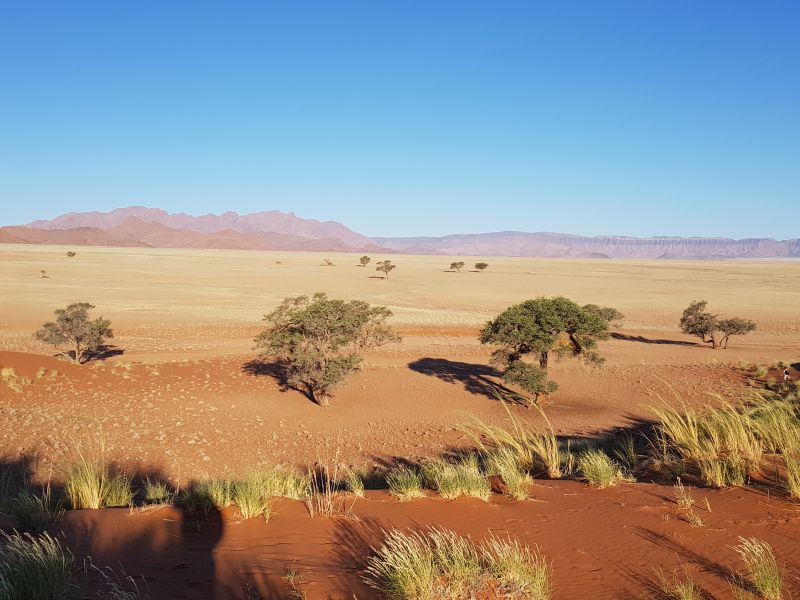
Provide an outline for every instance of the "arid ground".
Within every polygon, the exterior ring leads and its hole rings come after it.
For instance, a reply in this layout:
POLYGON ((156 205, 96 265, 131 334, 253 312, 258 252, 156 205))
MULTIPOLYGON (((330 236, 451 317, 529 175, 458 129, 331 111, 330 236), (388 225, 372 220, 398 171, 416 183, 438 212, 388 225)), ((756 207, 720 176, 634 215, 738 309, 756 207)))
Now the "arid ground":
MULTIPOLYGON (((648 407, 663 402, 699 405, 720 396, 732 400, 747 395, 751 385, 740 364, 800 363, 800 262, 707 262, 489 258, 486 272, 473 272, 471 257, 462 273, 447 271, 453 257, 392 255, 397 267, 385 281, 373 266, 359 267, 356 255, 241 251, 76 248, 5 245, 0 247, 0 364, 30 378, 20 392, 0 383, 0 453, 6 462, 28 461, 33 481, 58 480, 66 447, 93 447, 131 474, 156 474, 180 485, 200 476, 234 476, 258 465, 308 466, 337 454, 345 463, 386 465, 416 459, 471 443, 460 427, 472 414, 489 423, 509 424, 507 408, 491 393, 501 383, 476 335, 481 324, 510 305, 532 297, 564 295, 578 302, 617 307, 626 317, 599 349, 607 362, 594 368, 570 359, 556 362, 551 374, 560 387, 545 413, 560 437, 578 440, 640 429, 653 419, 648 407), (316 292, 388 306, 404 340, 367 356, 363 369, 338 390, 329 408, 318 407, 297 391, 282 389, 270 360, 258 360, 252 340, 263 328, 260 319, 285 297, 316 292), (112 323, 115 335, 108 357, 77 368, 53 357, 53 351, 31 337, 59 306, 88 301, 112 323), (757 332, 732 339, 727 350, 713 350, 678 331, 680 313, 693 299, 707 299, 712 311, 757 320, 757 332)), ((692 527, 676 513, 670 485, 639 481, 599 491, 577 481, 537 480, 527 502, 429 499, 400 504, 379 490, 354 503, 351 518, 311 519, 300 502, 281 502, 271 520, 242 521, 226 511, 216 523, 188 523, 178 509, 69 511, 61 524, 76 552, 144 577, 153 598, 242 598, 248 582, 266 598, 292 598, 282 575, 290 567, 301 571, 308 598, 375 598, 358 576, 370 546, 379 543, 382 528, 441 525, 482 540, 490 533, 511 534, 539 547, 553 566, 554 598, 646 598, 655 567, 690 570, 710 598, 731 598, 728 577, 741 566, 732 548, 740 536, 766 539, 786 568, 788 590, 800 596, 795 570, 800 566, 800 507, 763 486, 719 490, 698 488, 705 527, 692 527)), ((508 408, 521 422, 543 425, 539 411, 515 406, 508 408)))

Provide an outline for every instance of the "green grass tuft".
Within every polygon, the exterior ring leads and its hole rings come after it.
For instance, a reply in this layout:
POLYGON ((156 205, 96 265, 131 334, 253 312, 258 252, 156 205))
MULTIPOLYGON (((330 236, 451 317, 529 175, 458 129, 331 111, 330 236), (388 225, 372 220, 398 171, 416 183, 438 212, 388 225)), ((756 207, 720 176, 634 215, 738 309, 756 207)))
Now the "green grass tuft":
POLYGON ((417 469, 403 465, 401 465, 389 471, 386 475, 386 481, 391 493, 395 495, 402 501, 407 501, 414 498, 424 497, 424 493, 422 489, 422 477, 417 469))
POLYGON ((74 560, 69 550, 62 548, 59 542, 45 533, 35 537, 28 533, 15 533, 10 535, 0 532, 0 597, 4 600, 34 600, 38 599, 59 600, 68 598, 78 591, 73 574, 74 560))

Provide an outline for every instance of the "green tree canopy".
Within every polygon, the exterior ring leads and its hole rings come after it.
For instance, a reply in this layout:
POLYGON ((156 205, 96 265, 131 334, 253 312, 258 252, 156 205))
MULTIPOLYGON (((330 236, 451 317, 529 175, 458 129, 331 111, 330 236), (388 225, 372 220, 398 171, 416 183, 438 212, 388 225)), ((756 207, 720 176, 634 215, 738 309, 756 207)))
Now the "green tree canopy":
POLYGON ((396 268, 397 265, 392 264, 390 260, 385 260, 379 262, 376 267, 376 271, 384 272, 384 278, 388 280, 389 272, 396 268))
POLYGON ((265 355, 274 356, 286 364, 286 384, 305 391, 310 398, 322 406, 328 405, 333 389, 344 381, 346 377, 357 370, 363 359, 361 353, 371 348, 400 340, 399 336, 384 323, 392 314, 389 309, 357 300, 347 301, 330 299, 323 293, 317 293, 310 299, 306 296, 287 298, 273 311, 263 318, 270 326, 255 338, 255 342, 265 355))
POLYGON ((503 368, 504 379, 517 384, 530 394, 534 394, 537 400, 557 389, 556 384, 546 378, 550 355, 554 353, 558 355, 581 357, 597 364, 603 360, 595 350, 597 342, 608 338, 608 321, 596 311, 586 309, 564 297, 549 298, 541 297, 511 307, 486 324, 480 334, 480 343, 494 345, 493 362, 503 368), (527 355, 537 360, 539 367, 523 362, 527 355))
POLYGON ((360 257, 359 262, 360 262, 360 266, 365 267, 371 260, 372 259, 368 256, 364 255, 365 256, 360 257))
POLYGON ((114 337, 109 321, 100 317, 90 320, 88 311, 96 307, 86 302, 69 304, 66 308, 55 310, 56 321, 52 322, 47 322, 34 335, 37 339, 54 346, 58 353, 67 358, 76 364, 82 364, 101 348, 108 339, 114 337))
POLYGON ((465 262, 463 261, 458 261, 456 262, 451 262, 450 265, 450 270, 454 270, 460 272, 461 272, 461 269, 465 266, 465 262))
POLYGON ((679 323, 682 332, 699 338, 705 343, 710 343, 713 349, 720 348, 726 349, 729 338, 733 335, 744 335, 755 330, 757 326, 754 321, 735 317, 723 318, 706 310, 708 302, 704 300, 695 300, 685 309, 679 323))
POLYGON ((489 267, 488 263, 483 262, 479 262, 474 264, 474 266, 476 270, 480 271, 484 270, 489 267))

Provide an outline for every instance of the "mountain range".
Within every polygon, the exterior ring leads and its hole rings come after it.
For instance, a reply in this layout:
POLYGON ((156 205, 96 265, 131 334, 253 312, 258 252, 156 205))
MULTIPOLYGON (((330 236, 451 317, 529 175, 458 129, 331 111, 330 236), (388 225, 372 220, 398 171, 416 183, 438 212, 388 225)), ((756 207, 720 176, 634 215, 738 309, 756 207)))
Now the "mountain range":
POLYGON ((439 237, 366 237, 337 222, 301 218, 292 213, 268 211, 243 215, 233 212, 195 216, 184 213, 172 214, 160 209, 134 206, 104 212, 71 212, 52 219, 35 221, 26 225, 0 227, 0 243, 79 245, 95 246, 322 251, 490 256, 689 259, 800 258, 800 239, 778 240, 767 238, 736 239, 708 237, 653 237, 641 238, 617 236, 588 237, 558 233, 505 231, 491 233, 450 235, 439 237))

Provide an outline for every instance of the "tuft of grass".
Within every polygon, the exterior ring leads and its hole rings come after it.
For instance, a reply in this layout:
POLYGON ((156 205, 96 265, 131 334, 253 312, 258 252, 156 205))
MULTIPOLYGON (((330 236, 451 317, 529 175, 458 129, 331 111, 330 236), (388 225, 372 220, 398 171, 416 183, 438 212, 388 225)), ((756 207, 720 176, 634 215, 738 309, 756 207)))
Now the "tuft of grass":
POLYGON ((619 465, 604 452, 598 449, 589 449, 579 454, 577 460, 578 469, 591 485, 601 488, 612 486, 626 478, 619 465))
POLYGON ((439 458, 428 459, 422 463, 422 474, 427 484, 435 490, 445 499, 454 499, 462 495, 476 497, 487 501, 491 494, 491 487, 488 481, 481 471, 477 455, 473 454, 468 454, 461 457, 457 462, 451 463, 439 458))
POLYGON ((264 495, 269 498, 276 497, 283 497, 298 500, 304 500, 309 496, 311 483, 309 475, 304 475, 293 469, 281 467, 266 468, 253 472, 250 476, 258 480, 263 489, 264 495))
POLYGON ((449 530, 432 528, 425 532, 404 533, 394 530, 387 534, 382 546, 369 558, 365 572, 365 581, 388 598, 395 600, 429 600, 471 598, 481 595, 488 588, 500 593, 505 598, 524 598, 532 600, 548 600, 551 594, 550 569, 538 551, 516 541, 491 538, 478 547, 469 539, 449 530))
POLYGON ((747 580, 764 600, 780 600, 782 596, 783 580, 780 568, 770 545, 764 541, 756 538, 743 538, 739 537, 739 545, 734 547, 745 565, 747 580))
POLYGON ((90 565, 99 575, 102 581, 97 592, 97 597, 102 600, 149 600, 150 596, 144 578, 139 578, 140 582, 135 578, 125 573, 124 570, 118 573, 110 567, 103 569, 90 565))
POLYGON ((59 505, 52 501, 49 489, 40 495, 35 495, 27 491, 21 492, 10 504, 9 513, 15 520, 19 531, 31 533, 41 533, 49 526, 55 523, 60 519, 62 512, 59 505))
POLYGON ((119 507, 130 506, 133 502, 134 495, 131 486, 131 481, 125 474, 117 474, 112 476, 107 477, 103 495, 102 504, 105 507, 119 507))
POLYGON ((405 465, 401 465, 389 471, 386 475, 386 480, 390 493, 394 494, 402 501, 407 501, 416 498, 424 497, 424 493, 422 489, 422 477, 417 469, 405 465))
POLYGON ((704 597, 702 590, 695 582, 691 575, 687 572, 680 574, 673 572, 671 576, 667 576, 661 569, 657 569, 656 575, 664 600, 702 600, 704 597))
POLYGON ((68 549, 62 548, 59 542, 45 533, 38 536, 17 532, 10 534, 0 533, 0 598, 12 600, 28 600, 38 599, 59 600, 68 598, 78 591, 73 574, 74 558, 68 549))
POLYGON ((504 484, 508 495, 517 500, 523 500, 528 497, 531 480, 530 476, 519 463, 518 457, 514 452, 507 448, 503 447, 490 450, 485 456, 486 472, 489 475, 495 475, 500 477, 504 484))
POLYGON ((123 473, 111 474, 107 465, 103 460, 90 458, 77 450, 77 460, 68 467, 65 478, 64 491, 70 506, 74 509, 96 509, 108 507, 130 506, 133 501, 133 493, 130 479, 123 473))
POLYGON ((174 496, 174 492, 170 485, 164 481, 147 477, 143 483, 143 494, 145 503, 150 504, 162 504, 171 502, 174 496))
POLYGON ((357 470, 351 467, 345 469, 344 482, 346 489, 358 497, 363 498, 365 491, 365 485, 364 481, 366 477, 363 471, 357 470))
POLYGON ((194 482, 185 490, 181 493, 178 499, 180 503, 188 509, 191 513, 208 515, 212 512, 221 510, 233 503, 233 484, 230 480, 214 479, 207 479, 200 481, 194 482))
POLYGON ((786 480, 785 487, 790 497, 796 501, 800 501, 800 452, 784 451, 783 456, 785 464, 785 476, 786 480))
POLYGON ((493 537, 482 545, 481 550, 486 570, 496 582, 497 588, 510 598, 523 598, 531 600, 548 600, 552 594, 551 569, 540 553, 538 547, 531 548, 526 545, 521 544, 516 540, 503 540, 493 537))
POLYGON ((674 486, 674 493, 678 507, 682 509, 691 510, 695 503, 695 502, 690 490, 685 487, 679 477, 678 477, 674 486))
POLYGON ((639 456, 636 450, 634 440, 632 434, 627 434, 617 439, 613 449, 614 457, 630 472, 634 472, 639 463, 639 456))
POLYGON ((270 504, 270 497, 265 494, 265 489, 258 474, 251 474, 233 484, 231 498, 233 503, 237 505, 241 514, 244 519, 248 519, 263 516, 267 521, 271 515, 270 504))

